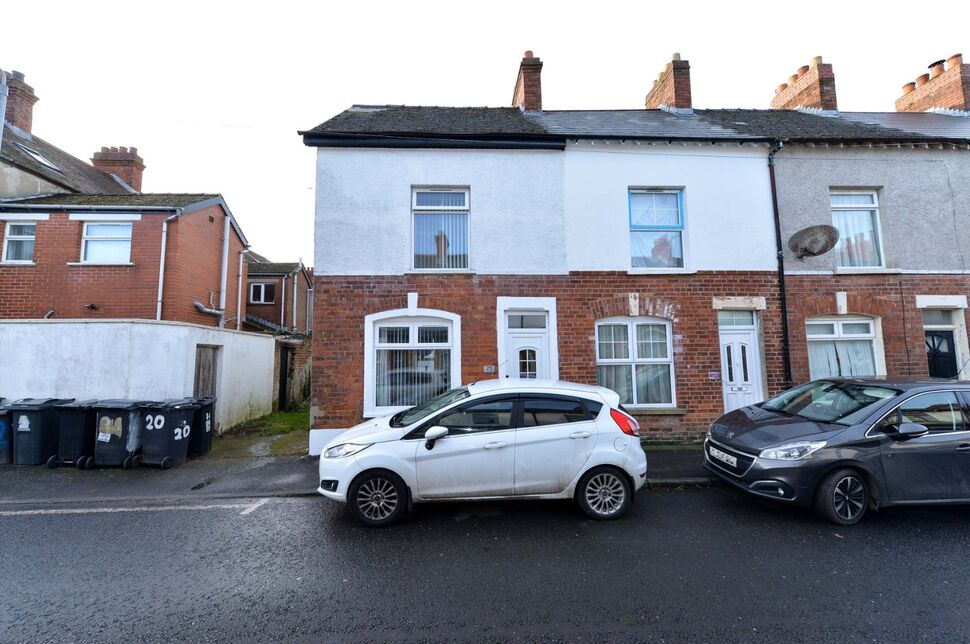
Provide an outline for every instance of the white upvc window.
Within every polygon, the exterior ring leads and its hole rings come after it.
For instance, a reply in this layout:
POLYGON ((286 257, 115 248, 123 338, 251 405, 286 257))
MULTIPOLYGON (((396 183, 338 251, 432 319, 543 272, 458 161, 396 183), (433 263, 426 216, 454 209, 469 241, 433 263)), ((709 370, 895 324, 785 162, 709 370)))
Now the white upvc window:
POLYGON ((469 251, 468 226, 470 190, 466 188, 432 188, 412 188, 412 206, 413 270, 442 270, 446 271, 465 270, 469 269, 469 251))
POLYGON ((875 376, 885 374, 882 340, 877 319, 854 316, 841 316, 828 318, 813 318, 806 321, 806 330, 811 380, 832 377, 875 376))
POLYGON ((126 264, 130 262, 130 258, 132 235, 132 224, 128 222, 112 222, 85 222, 83 228, 81 261, 85 263, 104 264, 126 264))
POLYGON ((640 317, 617 317, 596 321, 596 359, 598 384, 619 393, 623 405, 650 407, 674 407, 676 399, 671 326, 669 322, 658 318, 640 317))
POLYGON ((878 197, 875 191, 834 191, 830 192, 830 203, 833 226, 839 231, 839 239, 834 249, 838 267, 861 267, 876 268, 885 267, 879 212, 878 197))
POLYGON ((7 263, 33 263, 36 229, 36 222, 8 222, 5 229, 3 253, 3 261, 7 263))
POLYGON ((254 304, 271 304, 275 303, 276 283, 252 283, 250 286, 250 294, 249 303, 254 304))
POLYGON ((418 309, 409 313, 408 308, 369 315, 365 319, 365 416, 377 416, 395 412, 424 402, 460 384, 460 317, 454 314, 427 309, 418 309))
POLYGON ((630 235, 631 245, 631 268, 636 269, 681 269, 685 267, 684 241, 685 228, 682 190, 662 189, 629 189, 628 194, 630 235))

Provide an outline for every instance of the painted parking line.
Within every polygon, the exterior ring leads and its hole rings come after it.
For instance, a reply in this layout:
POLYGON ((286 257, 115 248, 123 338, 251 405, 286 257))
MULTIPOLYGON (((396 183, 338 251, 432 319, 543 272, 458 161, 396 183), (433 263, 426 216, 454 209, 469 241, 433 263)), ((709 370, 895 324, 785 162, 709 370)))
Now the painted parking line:
POLYGON ((239 515, 248 515, 266 503, 270 499, 262 499, 254 503, 240 503, 192 505, 140 506, 132 507, 70 508, 19 510, 0 510, 0 517, 34 516, 121 513, 178 511, 205 510, 240 510, 239 515))

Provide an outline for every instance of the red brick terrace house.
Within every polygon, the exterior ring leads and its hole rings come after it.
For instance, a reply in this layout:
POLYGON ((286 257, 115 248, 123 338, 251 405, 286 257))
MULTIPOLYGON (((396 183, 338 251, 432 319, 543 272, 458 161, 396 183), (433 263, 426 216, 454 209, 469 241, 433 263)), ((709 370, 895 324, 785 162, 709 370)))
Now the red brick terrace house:
POLYGON ((301 262, 272 262, 260 255, 250 252, 247 256, 248 265, 247 302, 245 325, 252 330, 310 335, 312 328, 312 298, 313 272, 301 262))
POLYGON ((144 163, 135 148, 101 148, 88 164, 32 134, 32 108, 38 98, 19 72, 12 73, 0 87, 0 104, 6 95, 0 161, 0 319, 67 318, 124 318, 172 320, 240 329, 247 304, 240 294, 246 279, 246 265, 241 256, 249 243, 222 197, 217 194, 140 194, 144 163))

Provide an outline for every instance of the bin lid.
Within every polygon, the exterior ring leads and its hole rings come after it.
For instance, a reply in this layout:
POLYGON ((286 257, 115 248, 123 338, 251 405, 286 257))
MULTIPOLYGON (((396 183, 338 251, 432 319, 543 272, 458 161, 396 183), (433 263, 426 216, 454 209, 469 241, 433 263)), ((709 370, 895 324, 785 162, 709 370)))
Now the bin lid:
POLYGON ((160 401, 151 403, 145 406, 150 409, 161 410, 197 409, 200 406, 194 399, 188 398, 182 399, 167 399, 160 401))
POLYGON ((87 399, 89 400, 74 401, 65 403, 58 405, 58 408, 65 409, 89 409, 95 407, 99 401, 96 399, 87 399))
POLYGON ((153 401, 122 399, 104 399, 96 401, 95 408, 100 409, 104 409, 127 410, 141 408, 154 404, 153 401))
POLYGON ((73 401, 73 399, 41 398, 24 398, 12 403, 7 406, 7 409, 11 411, 37 411, 46 410, 62 404, 68 403, 73 401))
POLYGON ((193 400, 196 404, 202 406, 212 404, 217 401, 217 397, 213 396, 205 396, 201 397, 190 398, 189 400, 193 400))

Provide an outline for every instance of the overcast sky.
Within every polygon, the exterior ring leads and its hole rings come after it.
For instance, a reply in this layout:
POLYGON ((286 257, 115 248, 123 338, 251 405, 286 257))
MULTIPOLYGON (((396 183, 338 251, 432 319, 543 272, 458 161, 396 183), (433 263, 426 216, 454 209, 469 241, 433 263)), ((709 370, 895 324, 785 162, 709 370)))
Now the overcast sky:
POLYGON ((969 49, 970 2, 922 4, 878 2, 711 2, 503 2, 288 2, 130 1, 33 1, 6 4, 0 17, 0 68, 22 70, 40 98, 34 113, 34 133, 84 160, 103 145, 136 146, 145 161, 144 192, 221 192, 256 250, 277 261, 302 259, 312 266, 314 155, 295 133, 320 123, 354 103, 508 106, 520 59, 527 48, 543 59, 543 102, 546 109, 640 108, 651 82, 676 50, 690 61, 694 107, 767 107, 775 87, 817 54, 833 64, 841 110, 891 110, 902 85, 925 71, 928 63, 969 49))

